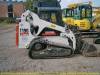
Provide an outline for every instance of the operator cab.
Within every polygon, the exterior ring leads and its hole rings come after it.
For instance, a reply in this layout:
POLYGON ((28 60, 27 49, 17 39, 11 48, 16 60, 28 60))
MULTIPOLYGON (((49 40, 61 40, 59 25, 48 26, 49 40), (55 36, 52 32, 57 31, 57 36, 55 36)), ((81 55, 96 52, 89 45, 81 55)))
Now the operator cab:
POLYGON ((75 12, 74 18, 77 19, 84 19, 85 18, 90 20, 91 22, 92 18, 92 6, 88 4, 86 5, 79 5, 78 8, 74 9, 74 14, 75 12))
POLYGON ((49 22, 54 23, 58 25, 64 26, 63 25, 63 23, 61 19, 62 19, 62 14, 61 7, 59 1, 55 0, 50 1, 40 0, 39 0, 37 4, 37 8, 36 6, 37 12, 36 13, 38 14, 40 18, 49 22))
POLYGON ((92 6, 88 4, 80 4, 82 5, 78 5, 75 7, 63 9, 63 15, 65 18, 69 17, 73 17, 75 19, 79 19, 77 20, 84 19, 85 18, 90 20, 91 22, 92 18, 92 6))
POLYGON ((63 9, 63 16, 66 17, 73 17, 74 15, 74 10, 70 8, 67 8, 63 9))
MULTIPOLYGON (((38 2, 36 8, 37 11, 36 12, 40 18, 41 19, 45 20, 52 23, 62 26, 64 26, 62 19, 62 13, 60 4, 58 0, 47 1, 45 0, 38 0, 38 2)), ((59 35, 59 31, 56 31, 52 29, 45 28, 42 33, 39 35, 43 35, 42 34, 45 35, 50 35, 48 36, 53 35, 59 35)))

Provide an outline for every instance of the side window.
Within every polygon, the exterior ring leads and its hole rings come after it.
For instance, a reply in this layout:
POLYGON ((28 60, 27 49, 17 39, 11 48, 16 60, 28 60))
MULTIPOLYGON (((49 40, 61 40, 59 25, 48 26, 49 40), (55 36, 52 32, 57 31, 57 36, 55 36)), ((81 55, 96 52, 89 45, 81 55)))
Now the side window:
POLYGON ((13 17, 13 5, 12 4, 8 4, 8 17, 14 18, 13 17))
POLYGON ((82 10, 82 16, 83 18, 86 17, 86 9, 84 7, 82 10))
POLYGON ((91 18, 92 16, 92 8, 91 8, 87 6, 88 7, 84 7, 81 9, 82 17, 83 18, 91 18))
POLYGON ((78 19, 77 16, 78 16, 77 12, 77 8, 75 9, 74 10, 74 18, 77 19, 78 19))
POLYGON ((66 10, 65 8, 62 12, 64 17, 68 16, 66 14, 66 10))
POLYGON ((46 13, 41 13, 40 18, 47 21, 51 21, 49 19, 49 15, 46 13))
POLYGON ((71 11, 69 9, 67 12, 67 16, 71 16, 71 11))
POLYGON ((92 10, 88 8, 87 10, 86 8, 87 12, 86 10, 87 17, 92 17, 92 10))
POLYGON ((56 23, 57 22, 56 18, 56 14, 55 13, 51 13, 51 21, 52 23, 56 23))
POLYGON ((77 9, 74 9, 74 14, 77 15, 77 9))
POLYGON ((72 9, 71 14, 72 18, 74 15, 74 11, 72 9))

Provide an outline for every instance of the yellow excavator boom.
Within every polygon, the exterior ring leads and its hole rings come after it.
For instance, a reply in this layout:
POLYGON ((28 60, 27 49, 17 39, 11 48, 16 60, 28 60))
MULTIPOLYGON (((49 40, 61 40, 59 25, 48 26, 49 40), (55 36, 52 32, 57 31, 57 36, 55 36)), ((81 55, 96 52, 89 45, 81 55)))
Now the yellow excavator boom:
POLYGON ((100 14, 98 15, 96 15, 94 20, 93 21, 93 27, 96 28, 98 24, 99 26, 100 24, 100 14))

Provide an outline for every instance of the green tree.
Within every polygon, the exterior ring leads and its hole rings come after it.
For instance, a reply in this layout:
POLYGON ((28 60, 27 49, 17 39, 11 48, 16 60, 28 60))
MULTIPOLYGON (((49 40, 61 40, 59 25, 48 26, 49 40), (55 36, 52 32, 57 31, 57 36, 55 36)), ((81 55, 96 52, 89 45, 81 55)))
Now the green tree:
POLYGON ((30 10, 33 11, 33 2, 36 0, 26 0, 25 5, 26 10, 30 10))

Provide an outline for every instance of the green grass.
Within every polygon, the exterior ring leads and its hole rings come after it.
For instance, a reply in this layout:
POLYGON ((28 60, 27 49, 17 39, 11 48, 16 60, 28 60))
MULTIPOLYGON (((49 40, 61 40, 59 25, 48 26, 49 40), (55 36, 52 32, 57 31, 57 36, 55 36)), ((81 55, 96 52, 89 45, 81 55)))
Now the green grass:
POLYGON ((14 25, 14 23, 9 24, 7 23, 0 23, 0 28, 6 28, 10 27, 14 25))

